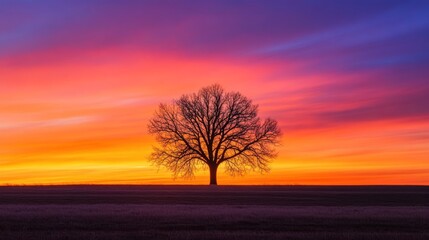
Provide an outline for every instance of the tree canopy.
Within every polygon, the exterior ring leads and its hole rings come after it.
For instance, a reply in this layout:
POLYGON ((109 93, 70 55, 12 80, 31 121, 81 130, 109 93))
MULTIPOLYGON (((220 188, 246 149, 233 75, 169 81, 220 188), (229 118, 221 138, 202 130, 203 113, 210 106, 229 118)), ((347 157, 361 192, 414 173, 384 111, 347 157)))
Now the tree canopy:
POLYGON ((241 175, 250 170, 269 171, 268 163, 276 156, 275 147, 278 143, 281 132, 276 121, 269 118, 262 121, 258 116, 258 106, 238 92, 227 92, 218 84, 203 88, 196 93, 183 95, 178 99, 169 104, 160 104, 148 126, 149 132, 155 136, 159 146, 155 147, 150 160, 159 166, 165 166, 177 177, 192 177, 197 169, 209 167, 210 171, 210 184, 217 184, 217 169, 222 163, 227 173, 233 175, 241 175))

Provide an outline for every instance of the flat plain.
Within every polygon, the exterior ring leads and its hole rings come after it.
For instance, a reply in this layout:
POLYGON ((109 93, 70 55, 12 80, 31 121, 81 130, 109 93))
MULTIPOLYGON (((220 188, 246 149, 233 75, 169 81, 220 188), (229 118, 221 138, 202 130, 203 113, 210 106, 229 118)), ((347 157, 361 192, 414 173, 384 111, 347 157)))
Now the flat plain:
POLYGON ((0 187, 0 240, 39 239, 212 239, 343 239, 422 239, 429 239, 429 187, 423 186, 122 186, 101 186, 86 185, 82 186, 44 186, 0 187))

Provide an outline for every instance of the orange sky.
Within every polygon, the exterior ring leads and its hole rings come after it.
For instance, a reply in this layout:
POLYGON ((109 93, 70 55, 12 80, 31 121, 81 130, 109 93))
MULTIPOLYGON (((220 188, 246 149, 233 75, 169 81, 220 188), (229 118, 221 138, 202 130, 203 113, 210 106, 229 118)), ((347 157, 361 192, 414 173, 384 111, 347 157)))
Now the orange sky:
MULTIPOLYGON (((382 64, 370 67, 357 67, 353 65, 358 61, 355 49, 375 42, 359 42, 354 45, 331 50, 331 54, 325 55, 316 51, 307 56, 307 49, 322 49, 330 44, 323 39, 314 38, 314 33, 330 33, 339 27, 329 22, 317 31, 303 24, 303 32, 292 29, 282 35, 273 30, 262 37, 250 27, 260 22, 241 22, 242 18, 250 18, 252 11, 263 11, 269 18, 259 24, 282 21, 277 18, 269 19, 271 9, 246 8, 241 19, 228 12, 213 10, 213 15, 228 16, 224 18, 181 15, 178 22, 154 27, 144 24, 141 29, 128 25, 108 25, 110 15, 129 23, 148 20, 137 13, 118 10, 113 6, 105 6, 98 15, 67 19, 82 8, 91 13, 91 4, 86 5, 81 2, 71 9, 60 5, 12 6, 15 14, 3 15, 4 19, 10 18, 9 24, 0 25, 0 65, 0 185, 23 184, 208 184, 208 172, 200 172, 191 180, 173 179, 168 171, 153 166, 146 160, 155 142, 146 129, 147 122, 160 102, 168 102, 185 93, 191 93, 210 84, 219 83, 228 91, 239 91, 259 105, 260 115, 278 120, 283 133, 279 156, 271 165, 271 172, 267 174, 250 173, 242 177, 229 177, 220 169, 218 184, 429 184, 429 119, 427 71, 416 62, 397 65, 382 64), (224 30, 246 31, 242 37, 205 39, 204 25, 224 30), (269 45, 282 40, 298 49, 289 50, 269 45), (64 17, 49 11, 52 7, 68 9, 64 17), (302 49, 291 43, 300 39, 306 44, 310 41, 308 48, 302 49), (174 39, 158 44, 155 39, 163 34, 174 39), (254 42, 246 40, 255 35, 254 42)), ((400 50, 387 54, 397 58, 401 56, 399 43, 404 34, 392 29, 392 39, 384 39, 390 46, 400 50)), ((349 19, 343 15, 341 28, 352 29, 354 22, 382 24, 363 14, 361 18, 349 19)), ((333 37, 348 39, 357 33, 352 31, 333 37)), ((387 7, 373 10, 386 18, 387 7)), ((366 48, 368 55, 375 54, 377 50, 366 48)), ((173 11, 188 11, 185 7, 173 11)), ((157 9, 166 6, 150 6, 157 9)))

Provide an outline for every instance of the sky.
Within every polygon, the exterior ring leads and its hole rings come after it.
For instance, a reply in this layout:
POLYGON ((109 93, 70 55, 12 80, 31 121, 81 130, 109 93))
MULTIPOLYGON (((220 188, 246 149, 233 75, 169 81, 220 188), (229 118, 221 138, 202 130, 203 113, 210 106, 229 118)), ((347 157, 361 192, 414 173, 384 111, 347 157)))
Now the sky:
POLYGON ((201 88, 216 83, 220 84, 228 91, 239 91, 259 105, 259 116, 277 119, 283 133, 278 157, 272 162, 270 174, 249 173, 241 177, 227 176, 220 168, 218 184, 306 184, 327 185, 406 184, 429 185, 429 1, 368 0, 364 1, 328 0, 254 1, 250 0, 182 1, 126 1, 68 0, 60 1, 0 0, 0 185, 43 184, 208 184, 208 172, 202 170, 192 179, 174 179, 166 169, 159 169, 147 160, 156 143, 153 136, 148 134, 147 123, 160 103, 168 103, 184 94, 196 92, 201 88))

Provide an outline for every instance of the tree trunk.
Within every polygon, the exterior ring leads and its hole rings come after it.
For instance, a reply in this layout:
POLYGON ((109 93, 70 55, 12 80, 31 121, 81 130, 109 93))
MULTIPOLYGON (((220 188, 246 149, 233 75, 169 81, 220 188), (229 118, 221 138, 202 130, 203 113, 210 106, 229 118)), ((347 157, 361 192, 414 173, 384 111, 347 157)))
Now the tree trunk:
POLYGON ((217 166, 215 165, 213 166, 209 166, 210 172, 210 185, 217 185, 217 166))

